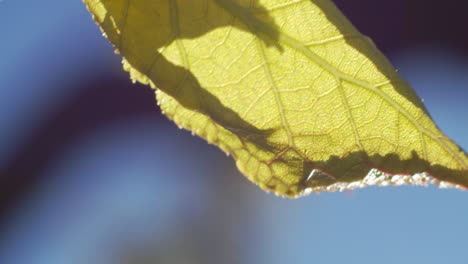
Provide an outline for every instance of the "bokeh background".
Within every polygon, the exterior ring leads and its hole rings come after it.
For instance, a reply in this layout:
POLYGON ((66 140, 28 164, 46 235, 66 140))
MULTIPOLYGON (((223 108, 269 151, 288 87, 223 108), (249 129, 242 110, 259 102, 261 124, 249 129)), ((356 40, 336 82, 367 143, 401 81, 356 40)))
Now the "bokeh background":
MULTIPOLYGON (((264 193, 238 173, 232 160, 216 148, 178 128, 160 114, 150 88, 129 82, 128 75, 121 70, 120 59, 103 37, 80 0, 62 1, 1 0, 0 5, 0 263, 17 264, 77 264, 228 263, 466 263, 466 248, 468 244, 468 193, 455 190, 440 190, 434 187, 372 187, 351 192, 314 194, 297 200, 288 200, 264 193)), ((466 16, 467 1, 390 0, 386 1, 364 0, 359 1, 335 0, 337 4, 362 32, 370 36, 423 98, 432 116, 444 132, 466 149, 468 145, 468 40, 466 16)))

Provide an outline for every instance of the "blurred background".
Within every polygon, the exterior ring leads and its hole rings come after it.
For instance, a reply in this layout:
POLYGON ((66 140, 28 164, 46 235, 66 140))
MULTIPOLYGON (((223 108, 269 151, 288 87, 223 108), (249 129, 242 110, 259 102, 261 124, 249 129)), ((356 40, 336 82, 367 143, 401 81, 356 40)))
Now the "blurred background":
MULTIPOLYGON (((103 37, 81 1, 50 0, 46 1, 0 0, 0 263, 17 264, 61 264, 246 263, 465 263, 468 240, 468 193, 455 190, 440 190, 434 187, 372 187, 351 192, 314 194, 297 200, 288 200, 264 193, 238 173, 232 160, 215 147, 177 127, 161 115, 150 88, 130 82, 111 46, 103 37)), ((337 4, 361 31, 372 38, 416 90, 443 131, 463 147, 468 149, 468 105, 468 40, 466 16, 467 1, 448 0, 441 2, 422 0, 361 1, 335 0, 337 4)))

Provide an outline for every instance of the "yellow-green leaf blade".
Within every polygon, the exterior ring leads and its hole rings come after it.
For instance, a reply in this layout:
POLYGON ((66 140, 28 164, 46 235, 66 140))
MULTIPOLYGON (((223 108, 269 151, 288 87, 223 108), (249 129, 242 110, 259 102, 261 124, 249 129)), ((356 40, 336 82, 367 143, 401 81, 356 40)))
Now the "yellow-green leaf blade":
MULTIPOLYGON (((332 188, 354 187, 348 183, 359 183, 374 168, 393 174, 412 174, 426 172, 442 181, 468 186, 468 158, 460 148, 441 133, 431 120, 420 100, 372 43, 355 29, 329 0, 173 0, 157 1, 135 0, 84 0, 110 40, 125 58, 127 68, 137 80, 151 83, 159 88, 157 92, 158 101, 163 111, 179 125, 193 131, 233 155, 240 170, 250 179, 264 189, 271 190, 280 195, 297 196, 306 190, 319 191, 328 186, 332 188)), ((408 177, 403 180, 416 184, 426 182, 408 177)))

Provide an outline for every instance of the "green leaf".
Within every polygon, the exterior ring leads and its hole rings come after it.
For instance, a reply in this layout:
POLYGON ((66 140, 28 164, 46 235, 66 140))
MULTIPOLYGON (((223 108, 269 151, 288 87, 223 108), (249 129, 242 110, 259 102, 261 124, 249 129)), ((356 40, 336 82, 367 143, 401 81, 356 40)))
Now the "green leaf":
POLYGON ((431 119, 421 101, 369 39, 360 34, 329 0, 84 0, 89 9, 109 40, 124 57, 124 67, 130 72, 133 79, 156 87, 157 100, 164 113, 181 127, 188 129, 232 155, 241 171, 252 181, 262 188, 283 196, 295 197, 311 191, 336 190, 359 187, 371 184, 414 184, 441 183, 468 188, 468 158, 465 152, 440 132, 431 119))

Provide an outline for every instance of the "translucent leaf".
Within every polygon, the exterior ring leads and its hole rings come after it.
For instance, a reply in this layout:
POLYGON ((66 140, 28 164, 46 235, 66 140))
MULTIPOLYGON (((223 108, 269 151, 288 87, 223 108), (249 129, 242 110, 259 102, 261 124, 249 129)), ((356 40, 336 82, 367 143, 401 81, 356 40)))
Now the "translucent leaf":
POLYGON ((283 196, 294 197, 312 191, 333 190, 360 187, 370 184, 426 184, 431 182, 462 187, 468 187, 468 159, 466 153, 440 132, 431 119, 421 101, 369 39, 360 34, 329 0, 84 0, 89 9, 109 40, 124 57, 124 67, 130 72, 133 79, 156 87, 157 100, 164 113, 181 127, 188 129, 232 155, 241 171, 252 181, 262 188, 283 196))

